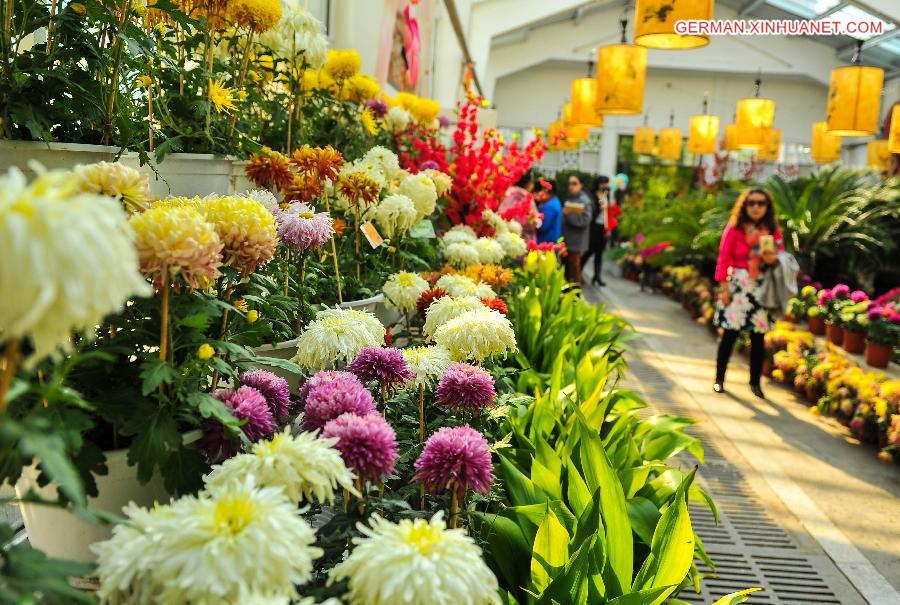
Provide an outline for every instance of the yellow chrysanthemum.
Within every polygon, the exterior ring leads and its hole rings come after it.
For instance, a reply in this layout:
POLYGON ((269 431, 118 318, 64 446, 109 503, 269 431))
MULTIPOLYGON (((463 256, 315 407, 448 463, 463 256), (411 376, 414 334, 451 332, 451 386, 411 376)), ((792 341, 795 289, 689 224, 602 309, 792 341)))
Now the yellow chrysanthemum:
POLYGON ((367 74, 355 74, 347 79, 343 87, 343 96, 345 99, 359 103, 363 103, 369 100, 374 99, 380 94, 381 88, 377 81, 367 74))
POLYGON ((301 83, 303 90, 310 91, 319 88, 320 84, 319 77, 319 71, 311 69, 307 69, 302 72, 301 78, 301 83))
POLYGON ((217 112, 225 111, 226 113, 236 109, 233 96, 235 92, 234 88, 227 87, 222 79, 216 80, 209 79, 209 100, 214 106, 217 112))
POLYGON ((371 135, 377 135, 379 131, 379 126, 372 110, 366 107, 361 113, 360 119, 366 131, 371 135))
POLYGON ((410 113, 417 123, 424 126, 431 126, 437 118, 440 112, 440 104, 435 100, 427 98, 417 98, 411 107, 407 108, 410 113))
POLYGON ((225 265, 233 267, 243 275, 248 275, 272 259, 278 242, 276 221, 264 205, 250 198, 225 196, 205 199, 201 201, 200 206, 206 219, 213 224, 224 246, 225 265))
POLYGON ((132 216, 129 223, 136 236, 136 246, 140 260, 141 271, 159 285, 167 271, 169 276, 180 275, 191 286, 197 288, 207 288, 218 275, 222 261, 221 255, 222 243, 213 225, 206 221, 196 209, 185 206, 155 204, 148 211, 132 216))
POLYGON ((419 99, 417 96, 411 93, 403 92, 398 92, 396 96, 389 102, 389 106, 392 107, 396 106, 404 109, 409 112, 410 112, 419 99))
POLYGON ((229 19, 239 26, 251 28, 258 33, 268 31, 277 25, 283 13, 282 5, 280 0, 232 0, 228 3, 227 12, 229 19))
POLYGON ((410 231, 418 219, 418 214, 415 206, 409 197, 401 194, 389 195, 375 207, 374 214, 375 220, 385 236, 390 239, 404 235, 410 231))
POLYGON ((406 272, 400 272, 390 276, 383 286, 382 290, 385 296, 387 306, 397 309, 405 313, 412 313, 416 308, 417 299, 429 288, 429 283, 416 273, 406 272))
POLYGON ((143 210, 149 205, 150 193, 148 175, 119 163, 100 162, 76 167, 75 172, 80 179, 82 191, 101 194, 117 198, 130 212, 137 212, 143 210))
POLYGON ((328 51, 328 56, 323 71, 327 74, 334 80, 338 82, 342 82, 357 74, 361 66, 361 58, 357 50, 350 49, 333 49, 328 51))
POLYGON ((475 296, 481 298, 493 298, 497 295, 488 284, 471 278, 461 274, 446 274, 439 278, 434 286, 444 290, 452 296, 475 296))
POLYGON ((152 78, 148 75, 141 75, 136 79, 136 83, 138 87, 149 87, 152 83, 152 78))

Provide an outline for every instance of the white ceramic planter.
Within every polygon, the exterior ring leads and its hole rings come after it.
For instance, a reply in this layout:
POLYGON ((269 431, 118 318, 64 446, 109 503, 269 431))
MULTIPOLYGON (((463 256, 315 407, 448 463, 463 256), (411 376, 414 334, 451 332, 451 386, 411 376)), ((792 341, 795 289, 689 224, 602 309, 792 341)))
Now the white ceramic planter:
MULTIPOLYGON (((89 549, 91 544, 108 539, 112 534, 112 527, 87 523, 64 509, 24 502, 20 502, 19 506, 31 545, 52 557, 92 563, 97 558, 89 549)), ((95 476, 99 496, 87 500, 91 508, 120 515, 123 507, 132 501, 142 506, 152 506, 156 501, 167 502, 169 498, 164 488, 161 477, 155 476, 147 485, 141 485, 137 478, 136 467, 127 465, 127 449, 106 452, 108 475, 95 476)), ((44 498, 54 500, 57 496, 56 486, 51 485, 41 487, 37 485, 37 469, 33 466, 25 469, 15 489, 20 499, 31 489, 44 498)))
POLYGON ((49 170, 61 169, 66 170, 71 169, 80 164, 88 164, 104 161, 113 162, 120 148, 108 146, 60 143, 47 143, 36 141, 20 141, 0 140, 0 172, 5 173, 12 167, 19 167, 30 180, 36 175, 29 165, 32 160, 36 161, 49 170))

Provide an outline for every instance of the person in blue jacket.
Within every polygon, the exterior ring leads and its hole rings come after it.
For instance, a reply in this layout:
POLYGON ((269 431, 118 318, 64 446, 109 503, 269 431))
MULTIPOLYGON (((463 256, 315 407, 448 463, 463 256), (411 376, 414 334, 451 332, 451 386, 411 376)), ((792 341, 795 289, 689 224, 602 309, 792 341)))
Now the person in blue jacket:
POLYGON ((561 203, 556 193, 556 186, 553 179, 541 179, 539 183, 539 187, 535 195, 539 205, 539 209, 543 216, 542 222, 537 231, 537 243, 557 243, 562 235, 562 208, 561 203))

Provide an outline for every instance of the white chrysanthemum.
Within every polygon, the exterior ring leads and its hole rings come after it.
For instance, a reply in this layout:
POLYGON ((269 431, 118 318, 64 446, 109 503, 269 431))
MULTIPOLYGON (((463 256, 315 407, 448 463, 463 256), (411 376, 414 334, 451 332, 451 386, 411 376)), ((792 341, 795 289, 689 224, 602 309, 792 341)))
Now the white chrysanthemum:
POLYGON ((281 209, 278 200, 274 194, 267 190, 263 189, 247 190, 242 196, 255 200, 261 204, 277 219, 281 213, 281 209))
POLYGON ((452 180, 450 176, 442 172, 435 169, 427 169, 422 172, 425 174, 431 179, 435 186, 437 194, 440 196, 448 192, 452 186, 452 180))
POLYGON ((495 239, 502 247, 506 255, 512 258, 517 258, 527 253, 527 244, 521 236, 511 231, 510 232, 498 234, 495 239))
POLYGON ((418 218, 421 219, 430 216, 435 210, 437 198, 437 192, 434 182, 425 174, 407 175, 402 181, 398 189, 399 193, 408 196, 413 202, 418 213, 418 218))
POLYGON ((506 317, 497 311, 485 308, 467 312, 444 323, 437 328, 433 338, 437 344, 446 348, 454 359, 460 361, 471 359, 479 363, 488 358, 498 355, 504 355, 508 352, 516 349, 516 340, 512 325, 506 317))
POLYGON ((384 342, 384 328, 375 316, 369 312, 352 309, 323 309, 317 313, 316 318, 305 327, 298 340, 298 352, 292 360, 309 370, 320 370, 334 367, 341 362, 347 363, 353 359, 361 349, 367 346, 381 346, 384 342))
POLYGON ((99 162, 93 164, 76 166, 74 171, 81 180, 81 190, 87 193, 97 193, 113 197, 120 202, 131 212, 139 212, 149 207, 151 194, 149 184, 149 178, 147 174, 119 163, 99 162))
POLYGON ((282 487, 289 498, 296 503, 314 500, 333 503, 335 491, 339 486, 355 493, 353 473, 347 469, 339 452, 332 447, 338 439, 319 439, 315 433, 305 431, 293 437, 288 428, 282 433, 276 434, 271 440, 258 442, 253 445, 250 453, 239 454, 214 467, 204 481, 207 486, 217 486, 248 476, 254 476, 259 485, 265 487, 282 487))
POLYGON ((467 296, 474 296, 480 298, 492 298, 496 297, 495 291, 487 284, 481 281, 477 281, 465 275, 457 274, 445 274, 438 279, 435 286, 444 290, 454 297, 467 296))
POLYGON ((322 23, 306 10, 302 6, 298 0, 283 0, 284 7, 281 19, 276 27, 261 34, 259 39, 262 44, 269 47, 281 56, 286 57, 292 60, 296 58, 298 63, 305 63, 305 67, 315 70, 319 69, 326 63, 328 48, 328 41, 322 23), (298 53, 296 57, 291 56, 292 52, 298 53))
POLYGON ((361 173, 369 177, 384 189, 388 181, 388 177, 382 165, 374 160, 367 160, 363 157, 353 162, 345 165, 341 170, 341 174, 361 173))
POLYGON ((416 209, 411 199, 404 195, 389 195, 375 206, 374 218, 386 238, 391 239, 408 233, 416 223, 418 217, 416 209))
POLYGON ((385 118, 388 128, 393 132, 399 132, 405 130, 411 121, 411 116, 407 110, 399 106, 395 106, 389 110, 385 118))
POLYGON ((432 338, 439 327, 454 318, 476 309, 488 309, 476 296, 464 296, 458 297, 446 296, 436 299, 431 303, 426 311, 426 320, 423 327, 423 333, 428 339, 432 338))
POLYGON ((515 234, 521 236, 523 232, 523 228, 522 224, 517 221, 510 221, 506 223, 510 232, 515 234))
POLYGON ((382 290, 386 299, 387 306, 406 313, 414 312, 418 298, 429 288, 428 282, 416 273, 408 272, 399 272, 390 276, 383 286, 382 290))
POLYGON ((487 209, 482 212, 482 220, 493 228, 497 234, 509 232, 509 223, 493 210, 487 209))
POLYGON ((438 382, 447 368, 453 361, 449 351, 439 346, 421 346, 401 350, 403 355, 415 377, 409 384, 417 387, 422 386, 429 388, 438 382))
POLYGON ((73 173, 58 172, 44 173, 29 185, 21 171, 14 167, 4 176, 0 177, 0 292, 4 293, 0 311, 0 339, 29 338, 35 348, 26 361, 29 365, 60 347, 69 348, 72 332, 90 331, 100 324, 105 316, 119 311, 131 296, 149 296, 153 290, 139 273, 139 261, 125 212, 119 203, 108 196, 80 192, 81 182, 73 173))
POLYGON ((371 164, 379 168, 388 179, 397 179, 404 171, 400 168, 398 156, 392 151, 382 146, 376 146, 369 149, 360 160, 367 164, 371 164))
POLYGON ((473 246, 478 250, 480 262, 483 264, 498 264, 502 261, 506 254, 502 245, 493 238, 483 237, 479 237, 473 246))
POLYGON ((113 538, 91 547, 98 555, 101 600, 111 605, 149 605, 156 602, 171 605, 211 605, 215 603, 244 603, 250 596, 291 597, 296 595, 294 587, 309 580, 313 570, 313 560, 322 555, 322 551, 314 546, 315 532, 301 517, 296 506, 280 488, 258 488, 252 476, 242 480, 214 486, 197 496, 189 496, 147 512, 129 506, 124 511, 133 525, 115 527, 113 538), (139 551, 127 541, 132 539, 141 547, 139 551))
POLYGON ((446 261, 453 266, 459 268, 464 268, 481 262, 481 255, 474 243, 466 243, 460 242, 458 243, 452 243, 446 246, 443 251, 443 255, 446 261))
POLYGON ((475 231, 472 227, 467 225, 460 224, 454 226, 446 232, 447 234, 459 232, 464 233, 469 235, 473 240, 477 238, 477 235, 475 231))
POLYGON ((440 240, 441 245, 445 248, 453 244, 473 244, 478 238, 474 235, 462 230, 451 230, 444 234, 444 235, 440 240))
POLYGON ((470 536, 460 529, 447 529, 442 517, 443 513, 439 512, 431 519, 403 520, 395 524, 373 515, 370 527, 361 523, 356 526, 364 536, 353 539, 355 546, 350 555, 332 570, 329 582, 349 580, 347 597, 351 605, 500 605, 497 580, 484 561, 481 550, 470 536))

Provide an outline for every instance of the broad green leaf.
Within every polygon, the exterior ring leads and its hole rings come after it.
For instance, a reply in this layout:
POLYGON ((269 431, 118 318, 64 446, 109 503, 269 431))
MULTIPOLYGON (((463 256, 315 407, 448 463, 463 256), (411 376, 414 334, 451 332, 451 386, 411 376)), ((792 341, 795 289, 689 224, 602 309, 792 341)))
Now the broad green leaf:
POLYGON ((660 519, 660 511, 652 501, 642 497, 635 497, 628 500, 628 513, 634 533, 646 544, 651 545, 654 531, 660 519))
POLYGON ((754 587, 727 595, 717 600, 713 605, 735 605, 746 602, 750 594, 764 589, 761 587, 754 587))
POLYGON ((504 481, 503 483, 508 495, 510 502, 514 505, 519 505, 543 503, 547 501, 548 496, 536 488, 533 482, 520 471, 512 462, 508 460, 504 454, 500 454, 500 472, 504 481))
POLYGON ((658 603, 665 599, 667 595, 674 591, 677 586, 668 586, 666 587, 651 588, 629 593, 612 599, 606 602, 606 605, 648 605, 651 603, 658 603))
POLYGON ((584 480, 572 461, 567 462, 567 482, 568 486, 567 493, 568 500, 575 512, 583 511, 591 504, 591 494, 584 480))
POLYGON ((536 605, 548 605, 554 603, 569 605, 587 605, 588 593, 588 577, 591 560, 590 553, 595 541, 591 540, 583 543, 566 562, 563 571, 552 580, 536 602, 536 605))
POLYGON ((543 592, 567 561, 568 557, 568 550, 569 534, 548 505, 544 519, 537 532, 533 549, 531 564, 532 588, 539 593, 543 592))
POLYGON ((477 528, 482 539, 486 539, 492 555, 492 560, 499 570, 508 587, 514 587, 527 586, 529 581, 528 570, 529 561, 531 556, 531 548, 519 527, 514 521, 502 516, 473 512, 472 516, 476 519, 477 528))
POLYGON ((555 499, 561 499, 561 489, 560 476, 559 472, 555 473, 548 469, 536 459, 532 460, 531 475, 532 483, 555 499))

